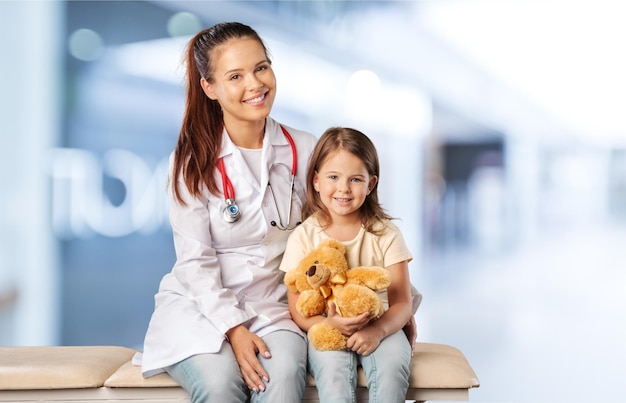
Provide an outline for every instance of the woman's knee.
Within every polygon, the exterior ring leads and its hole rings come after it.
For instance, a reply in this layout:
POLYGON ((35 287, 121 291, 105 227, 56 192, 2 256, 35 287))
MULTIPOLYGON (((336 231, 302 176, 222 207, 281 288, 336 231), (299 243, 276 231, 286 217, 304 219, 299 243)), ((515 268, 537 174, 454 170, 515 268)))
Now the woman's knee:
POLYGON ((231 401, 243 401, 247 400, 247 394, 239 368, 235 360, 229 360, 216 354, 201 354, 189 358, 167 368, 167 372, 189 393, 191 402, 196 403, 231 401))

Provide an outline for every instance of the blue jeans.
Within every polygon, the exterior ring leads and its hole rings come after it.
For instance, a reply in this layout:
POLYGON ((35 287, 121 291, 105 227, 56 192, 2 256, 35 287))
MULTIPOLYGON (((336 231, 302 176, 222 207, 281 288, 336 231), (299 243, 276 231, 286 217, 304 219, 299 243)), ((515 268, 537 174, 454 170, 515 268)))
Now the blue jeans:
POLYGON ((288 331, 277 331, 262 337, 273 356, 269 359, 258 356, 261 363, 270 376, 270 382, 266 382, 266 391, 257 393, 249 391, 243 379, 231 345, 225 341, 218 353, 201 354, 190 357, 165 369, 175 381, 179 383, 189 394, 192 403, 219 403, 232 402, 273 403, 277 402, 294 403, 300 403, 304 392, 306 380, 306 341, 298 334, 288 331))
POLYGON ((357 366, 361 364, 367 380, 370 403, 405 403, 409 382, 411 351, 411 347, 403 331, 401 330, 384 339, 373 353, 367 356, 362 356, 350 351, 318 351, 309 344, 309 368, 315 379, 318 391, 320 403, 356 403, 357 366))

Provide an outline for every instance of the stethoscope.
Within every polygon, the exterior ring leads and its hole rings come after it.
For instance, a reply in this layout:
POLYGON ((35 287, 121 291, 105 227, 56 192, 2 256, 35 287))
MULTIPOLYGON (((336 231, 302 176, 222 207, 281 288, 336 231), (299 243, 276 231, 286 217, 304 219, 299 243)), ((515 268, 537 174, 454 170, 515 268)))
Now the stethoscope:
MULTIPOLYGON (((289 197, 289 203, 287 225, 283 224, 274 194, 270 183, 268 180, 268 187, 272 196, 274 205, 279 221, 278 223, 273 220, 269 223, 273 226, 283 231, 291 231, 301 222, 297 222, 294 226, 288 226, 291 220, 292 210, 292 201, 297 165, 297 152, 294 140, 285 128, 280 126, 282 131, 291 147, 292 153, 291 182, 291 187, 289 197)), ((218 161, 217 167, 220 172, 222 177, 223 189, 225 200, 225 206, 222 212, 224 221, 228 223, 236 223, 241 217, 241 212, 235 200, 235 194, 233 184, 227 176, 222 156, 218 161)))

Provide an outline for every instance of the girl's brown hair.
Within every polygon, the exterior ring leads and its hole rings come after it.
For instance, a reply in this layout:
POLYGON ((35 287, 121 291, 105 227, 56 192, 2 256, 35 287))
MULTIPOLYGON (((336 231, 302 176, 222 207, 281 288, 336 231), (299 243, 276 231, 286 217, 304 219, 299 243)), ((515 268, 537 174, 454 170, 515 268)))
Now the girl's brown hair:
POLYGON ((214 170, 219 154, 222 140, 223 126, 223 113, 218 102, 207 97, 200 84, 201 77, 211 84, 214 80, 213 74, 215 70, 214 59, 216 49, 233 39, 251 38, 257 40, 263 47, 268 60, 270 60, 266 46, 255 30, 248 26, 237 22, 224 22, 199 32, 188 43, 185 54, 185 61, 187 76, 187 91, 185 112, 178 140, 175 149, 171 184, 174 195, 180 203, 185 204, 180 192, 178 177, 182 174, 185 185, 192 196, 200 196, 204 185, 213 194, 219 193, 214 174, 214 170))
MULTIPOLYGON (((314 177, 321 166, 332 153, 339 150, 347 151, 362 160, 370 176, 380 177, 379 158, 375 147, 371 140, 364 134, 356 129, 340 127, 331 127, 325 131, 319 139, 309 161, 307 172, 307 197, 302 214, 303 220, 314 214, 320 214, 324 221, 330 222, 331 218, 329 212, 322 202, 318 192, 313 188, 314 177)), ((379 202, 377 190, 379 185, 377 181, 359 210, 362 223, 365 229, 369 232, 377 234, 376 224, 384 219, 393 219, 384 210, 379 202)))

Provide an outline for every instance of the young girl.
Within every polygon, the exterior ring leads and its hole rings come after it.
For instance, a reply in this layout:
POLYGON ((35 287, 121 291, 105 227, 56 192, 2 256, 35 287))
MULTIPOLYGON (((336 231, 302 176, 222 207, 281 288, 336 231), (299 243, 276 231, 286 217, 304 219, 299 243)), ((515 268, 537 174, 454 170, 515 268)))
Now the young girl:
POLYGON ((342 318, 336 312, 332 303, 327 316, 304 318, 294 309, 299 294, 288 292, 290 311, 295 322, 306 332, 316 322, 327 321, 348 337, 347 351, 318 351, 309 345, 309 369, 315 378, 321 403, 355 402, 357 366, 361 365, 367 377, 370 402, 404 402, 408 385, 411 356, 411 344, 402 330, 413 316, 408 264, 412 257, 399 230, 379 204, 377 189, 379 174, 379 162, 375 146, 362 132, 348 128, 330 128, 319 139, 309 162, 307 174, 307 202, 303 210, 304 221, 290 236, 280 269, 287 271, 297 266, 298 262, 325 238, 335 238, 346 246, 349 266, 383 266, 391 273, 391 284, 386 291, 385 305, 387 310, 379 319, 370 322, 367 313, 354 318, 342 318))
POLYGON ((170 219, 177 259, 171 271, 163 277, 155 301, 155 308, 145 337, 142 365, 144 377, 166 371, 189 393, 192 402, 252 402, 300 402, 305 388, 307 347, 304 334, 290 317, 282 273, 278 269, 290 229, 296 226, 305 197, 305 168, 316 139, 313 135, 280 124, 269 116, 276 93, 276 80, 265 45, 254 29, 241 23, 230 22, 218 24, 200 32, 190 40, 186 53, 187 73, 187 96, 186 109, 178 141, 171 160, 170 219))

